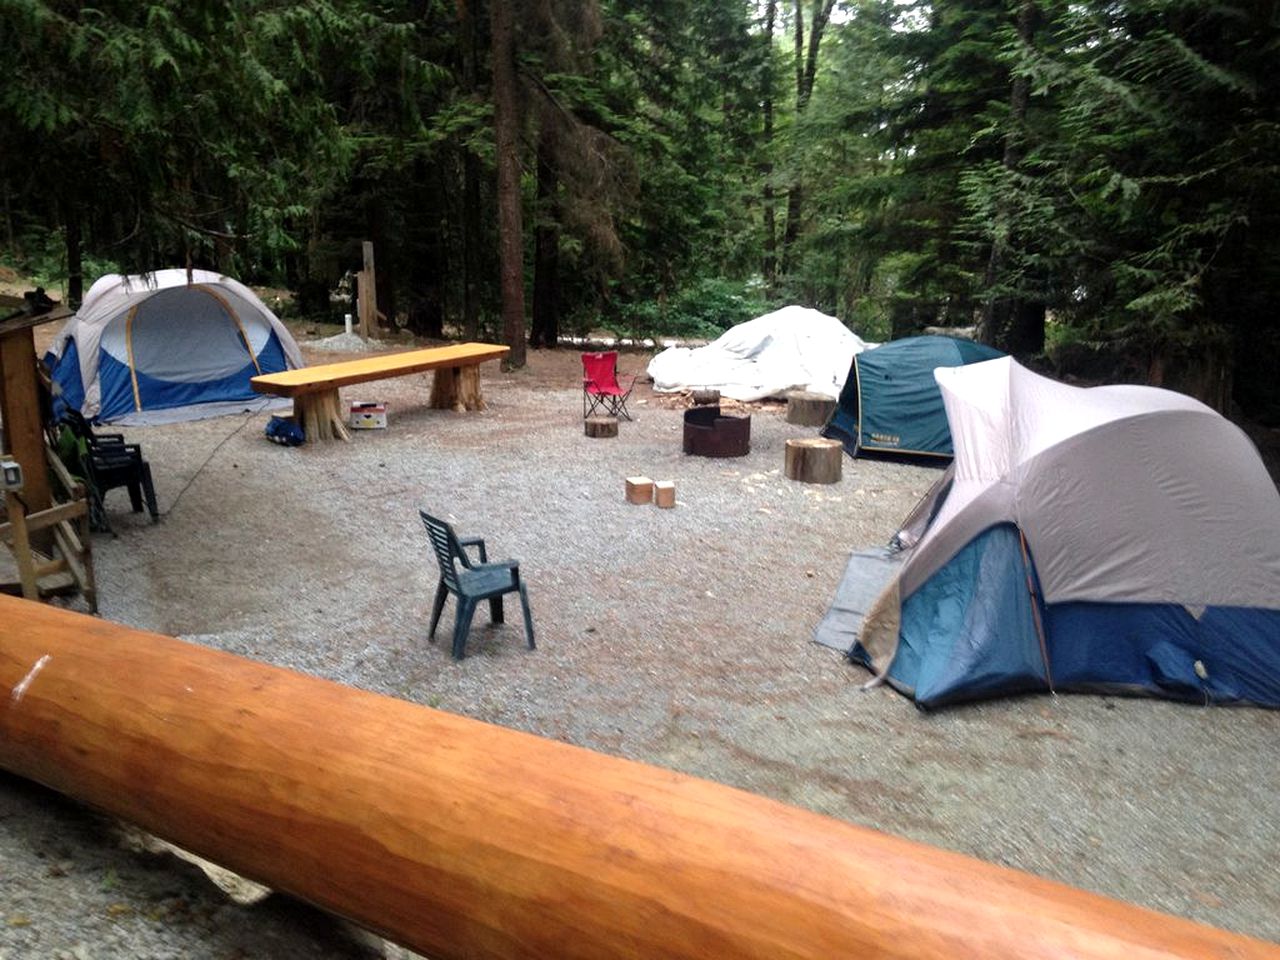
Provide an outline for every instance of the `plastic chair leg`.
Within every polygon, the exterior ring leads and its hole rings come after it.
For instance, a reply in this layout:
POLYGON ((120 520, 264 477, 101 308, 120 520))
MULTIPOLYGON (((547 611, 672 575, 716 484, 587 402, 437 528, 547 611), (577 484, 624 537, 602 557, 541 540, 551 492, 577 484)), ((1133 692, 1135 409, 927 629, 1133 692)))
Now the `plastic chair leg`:
POLYGON ((476 601, 465 598, 459 596, 457 615, 455 624, 452 651, 452 655, 455 660, 462 660, 465 655, 465 647, 476 606, 476 601))
POLYGON ((522 581, 519 587, 519 591, 524 619, 525 629, 527 644, 529 649, 536 649, 535 643, 534 634, 526 587, 522 581))
POLYGON ((143 511, 143 503, 142 492, 140 482, 136 480, 127 484, 127 488, 131 506, 132 512, 139 513, 143 511))
POLYGON ((144 462, 141 468, 142 481, 141 485, 147 508, 153 522, 158 521, 159 515, 155 492, 149 464, 144 462))
POLYGON ((503 600, 501 595, 490 598, 489 602, 491 623, 498 624, 505 624, 503 600))
POLYGON ((447 597, 447 589, 442 578, 438 584, 433 603, 433 607, 428 636, 429 642, 433 642, 440 617, 444 607, 447 597))

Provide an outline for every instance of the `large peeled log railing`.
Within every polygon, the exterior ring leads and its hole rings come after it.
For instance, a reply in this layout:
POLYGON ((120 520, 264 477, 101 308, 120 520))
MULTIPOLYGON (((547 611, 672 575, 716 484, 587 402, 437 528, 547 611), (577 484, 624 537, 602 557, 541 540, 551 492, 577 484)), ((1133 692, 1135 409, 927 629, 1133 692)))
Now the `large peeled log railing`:
POLYGON ((1278 947, 843 823, 713 783, 516 732, 27 601, 0 597, 0 766, 111 813, 242 874, 332 911, 436 958, 758 958, 770 960, 869 958, 1279 958, 1278 947))

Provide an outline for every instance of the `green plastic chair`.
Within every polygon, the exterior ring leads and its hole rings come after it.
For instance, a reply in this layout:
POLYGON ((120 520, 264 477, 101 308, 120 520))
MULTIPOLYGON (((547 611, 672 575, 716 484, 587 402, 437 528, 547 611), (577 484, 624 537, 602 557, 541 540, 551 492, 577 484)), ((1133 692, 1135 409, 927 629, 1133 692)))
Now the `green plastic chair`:
POLYGON ((428 637, 434 643, 435 632, 448 595, 452 593, 456 598, 457 606, 451 656, 456 660, 464 659, 466 642, 477 604, 482 600, 489 600, 491 623, 504 624, 503 595, 513 592, 519 592, 523 612, 526 640, 529 649, 535 649, 534 633, 525 583, 520 578, 518 561, 511 560, 489 563, 483 538, 459 539, 449 524, 420 510, 420 516, 427 531, 440 568, 440 578, 435 595, 428 637), (476 547, 480 563, 474 563, 467 555, 465 547, 476 547))

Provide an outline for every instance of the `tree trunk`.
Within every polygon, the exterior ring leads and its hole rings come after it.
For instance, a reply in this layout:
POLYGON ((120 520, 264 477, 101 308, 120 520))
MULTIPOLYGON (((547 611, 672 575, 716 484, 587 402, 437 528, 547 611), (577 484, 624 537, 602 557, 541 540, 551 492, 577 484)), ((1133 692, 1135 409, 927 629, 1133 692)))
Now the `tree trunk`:
MULTIPOLYGON (((802 7, 802 0, 795 0, 795 23, 794 50, 796 62, 796 125, 804 114, 811 96, 816 74, 817 60, 821 39, 833 8, 835 0, 815 0, 812 22, 810 26, 807 55, 805 49, 802 7)), ((784 234, 782 263, 784 274, 793 268, 795 242, 798 238, 803 204, 803 186, 799 179, 798 169, 793 175, 795 179, 788 195, 787 220, 784 234)))
MULTIPOLYGON (((1007 199, 1001 203, 984 280, 987 294, 977 337, 984 342, 1010 353, 1021 355, 1037 354, 1043 351, 1046 307, 1042 302, 1032 302, 1011 293, 996 294, 995 289, 1005 268, 1011 235, 1014 231, 1013 217, 1007 199)), ((1006 133, 1002 165, 1006 171, 1013 172, 1020 167, 1024 151, 1025 125, 1030 93, 1029 79, 1020 73, 1014 77, 1011 85, 1009 126, 1006 133)), ((1034 0, 1022 0, 1016 24, 1019 39, 1028 46, 1033 43, 1038 12, 1034 0)))
POLYGON ((553 128, 544 118, 538 144, 537 159, 537 221, 535 229, 535 255, 532 318, 531 346, 553 348, 557 346, 560 302, 559 275, 559 205, 557 199, 559 183, 552 159, 552 146, 553 128))
POLYGON ((79 308, 83 295, 83 280, 81 226, 78 208, 73 202, 63 200, 62 207, 68 281, 66 297, 68 306, 74 309, 79 308))
POLYGON ((505 366, 521 368, 526 362, 523 272, 523 245, 519 155, 518 151, 519 111, 515 53, 512 0, 491 0, 492 56, 495 140, 496 151, 500 273, 504 340, 511 349, 505 366))
POLYGON ((765 159, 761 166, 763 183, 764 251, 762 268, 767 294, 772 295, 776 287, 777 275, 777 242, 774 191, 772 181, 774 169, 772 158, 774 131, 773 89, 774 85, 772 48, 777 9, 777 0, 768 0, 766 11, 765 50, 766 61, 762 70, 763 150, 765 159))
POLYGON ((10 182, 6 177, 3 181, 3 198, 5 230, 6 249, 16 256, 20 255, 16 245, 11 204, 11 191, 10 182))
MULTIPOLYGON (((481 180, 479 159, 471 149, 463 148, 463 212, 462 216, 463 300, 463 330, 465 340, 472 341, 479 339, 479 303, 478 286, 480 282, 482 238, 481 211, 481 180)), ((468 93, 474 94, 479 86, 477 63, 479 56, 478 24, 471 3, 458 2, 458 13, 463 22, 462 37, 463 86, 468 93)))

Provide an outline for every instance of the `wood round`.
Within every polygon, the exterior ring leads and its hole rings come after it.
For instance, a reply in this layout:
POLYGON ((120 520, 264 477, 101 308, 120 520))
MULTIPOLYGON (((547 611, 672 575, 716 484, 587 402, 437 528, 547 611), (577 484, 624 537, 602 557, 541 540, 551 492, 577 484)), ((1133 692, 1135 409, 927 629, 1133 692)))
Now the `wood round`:
POLYGON ((820 438, 786 440, 784 472, 788 479, 810 483, 830 484, 839 482, 842 476, 842 445, 838 441, 820 438))
POLYGON ((836 400, 821 394, 804 391, 793 391, 787 397, 788 401, 786 419, 788 423, 805 426, 824 426, 836 408, 836 400))
POLYGON ((584 419, 584 430, 585 436, 593 438, 613 438, 618 436, 618 418, 609 416, 595 416, 584 419))

